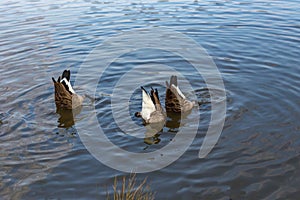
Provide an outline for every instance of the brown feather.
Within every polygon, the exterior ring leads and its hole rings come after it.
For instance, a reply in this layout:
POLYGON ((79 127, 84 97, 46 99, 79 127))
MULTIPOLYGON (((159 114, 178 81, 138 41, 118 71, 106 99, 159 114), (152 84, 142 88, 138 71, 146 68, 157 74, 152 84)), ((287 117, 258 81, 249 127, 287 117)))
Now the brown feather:
POLYGON ((161 106, 161 104, 159 98, 157 89, 155 90, 151 89, 151 97, 154 104, 156 108, 156 110, 161 111, 163 110, 161 106))
POLYGON ((54 83, 55 91, 55 100, 56 106, 57 108, 72 109, 72 95, 67 91, 62 83, 56 82, 54 83))
POLYGON ((171 76, 170 81, 170 85, 166 80, 166 85, 167 87, 166 92, 165 103, 166 111, 169 112, 181 112, 181 104, 180 97, 177 93, 177 91, 172 88, 172 84, 173 85, 177 86, 177 77, 175 76, 171 76))
MULTIPOLYGON (((70 110, 78 107, 82 104, 84 97, 81 96, 75 93, 73 94, 72 92, 68 91, 66 84, 62 83, 61 82, 61 77, 59 76, 57 82, 52 76, 52 80, 54 85, 55 92, 54 94, 55 102, 57 109, 66 109, 70 110)), ((68 70, 64 70, 62 77, 68 79, 66 80, 70 80, 70 71, 68 70)))
POLYGON ((177 88, 172 87, 172 85, 177 86, 177 76, 171 76, 170 81, 170 85, 166 80, 166 85, 167 87, 166 92, 165 103, 166 111, 169 112, 176 112, 174 113, 186 112, 190 110, 191 110, 194 105, 194 102, 190 102, 190 101, 186 99, 181 96, 180 95, 176 89, 177 88))

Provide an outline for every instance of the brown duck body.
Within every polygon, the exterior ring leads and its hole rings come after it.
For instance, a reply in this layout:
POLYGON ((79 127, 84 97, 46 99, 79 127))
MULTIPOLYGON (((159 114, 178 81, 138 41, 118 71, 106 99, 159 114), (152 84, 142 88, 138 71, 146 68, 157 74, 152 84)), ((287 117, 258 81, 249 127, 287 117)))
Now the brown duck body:
POLYGON ((185 113, 191 111, 195 104, 195 102, 192 102, 186 99, 186 98, 182 93, 179 88, 177 84, 177 76, 171 76, 170 81, 170 85, 166 80, 166 84, 167 90, 166 88, 165 107, 167 112, 181 113, 185 113))
POLYGON ((55 93, 54 95, 56 107, 59 109, 70 109, 68 110, 74 109, 82 105, 82 103, 84 99, 83 97, 75 93, 73 89, 71 88, 70 79, 70 72, 69 70, 65 70, 62 75, 62 79, 60 76, 57 81, 53 78, 52 78, 54 85, 55 93))

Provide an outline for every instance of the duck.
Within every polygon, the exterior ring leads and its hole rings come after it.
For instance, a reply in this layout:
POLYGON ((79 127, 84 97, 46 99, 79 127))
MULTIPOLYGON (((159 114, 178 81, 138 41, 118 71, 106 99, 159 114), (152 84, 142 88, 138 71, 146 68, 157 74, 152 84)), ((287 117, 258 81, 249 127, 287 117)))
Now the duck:
POLYGON ((196 102, 192 101, 189 101, 179 88, 178 86, 177 77, 178 76, 172 75, 170 78, 170 82, 169 84, 167 80, 166 83, 166 90, 165 103, 165 107, 167 112, 180 113, 187 113, 192 110, 195 105, 196 102))
POLYGON ((54 84, 55 94, 54 93, 55 101, 55 102, 57 109, 62 109, 71 110, 77 108, 82 105, 82 103, 84 99, 84 97, 76 93, 72 87, 70 80, 71 74, 70 70, 64 70, 61 77, 60 75, 56 81, 52 76, 52 80, 54 84))
POLYGON ((144 87, 141 87, 142 93, 142 108, 141 112, 136 112, 135 115, 136 117, 140 117, 144 120, 145 124, 149 124, 158 123, 164 122, 166 119, 166 115, 165 111, 161 105, 159 98, 158 90, 156 89, 151 88, 151 90, 149 94, 144 87))

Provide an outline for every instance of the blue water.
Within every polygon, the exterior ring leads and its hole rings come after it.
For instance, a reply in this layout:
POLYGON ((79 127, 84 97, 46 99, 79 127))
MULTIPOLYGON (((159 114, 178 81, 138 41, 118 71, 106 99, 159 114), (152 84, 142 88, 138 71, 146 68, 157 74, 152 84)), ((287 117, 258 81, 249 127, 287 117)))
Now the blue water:
MULTIPOLYGON (((137 152, 151 152, 168 145, 174 137, 166 127, 154 144, 122 135, 109 113, 113 85, 133 66, 152 64, 168 64, 188 75, 188 80, 193 83, 193 91, 184 91, 190 94, 195 93, 198 101, 204 100, 198 109, 201 114, 198 132, 192 144, 182 156, 169 166, 154 172, 137 174, 137 178, 141 182, 146 176, 157 199, 298 199, 300 192, 299 188, 300 130, 299 117, 300 69, 299 65, 300 29, 300 6, 298 1, 175 1, 117 1, 67 0, 55 2, 41 0, 31 1, 1 1, 0 6, 0 142, 0 199, 105 199, 107 189, 111 194, 114 177, 128 174, 106 166, 93 157, 82 142, 75 126, 76 122, 68 121, 68 128, 61 126, 60 115, 56 113, 51 77, 57 77, 68 67, 72 72, 71 82, 75 82, 76 74, 93 48, 110 38, 131 30, 158 27, 168 28, 183 34, 192 39, 202 46, 212 58, 221 73, 226 90, 227 102, 226 120, 221 136, 212 151, 203 159, 198 159, 198 153, 207 129, 211 114, 211 106, 206 86, 202 78, 189 71, 188 64, 178 57, 156 50, 147 50, 128 53, 113 62, 98 86, 94 104, 86 100, 80 121, 95 107, 100 124, 106 128, 108 138, 126 150, 137 152)), ((130 111, 132 115, 139 109, 140 103, 139 91, 137 87, 130 99, 130 111)), ((88 93, 93 95, 87 77, 86 84, 74 88, 81 94, 88 93)), ((197 112, 193 111, 187 118, 187 123, 192 122, 197 112)), ((91 72, 98 73, 101 60, 98 67, 90 68, 91 72)), ((141 121, 133 117, 133 121, 142 127, 141 121)), ((163 98, 164 87, 157 86, 163 98)))

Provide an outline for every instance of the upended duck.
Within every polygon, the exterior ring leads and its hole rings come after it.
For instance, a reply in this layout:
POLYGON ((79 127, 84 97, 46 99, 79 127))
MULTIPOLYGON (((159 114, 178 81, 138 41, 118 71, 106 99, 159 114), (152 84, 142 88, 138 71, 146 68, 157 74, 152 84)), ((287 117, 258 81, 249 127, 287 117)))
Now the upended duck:
POLYGON ((181 91, 178 86, 177 80, 177 76, 173 75, 170 78, 170 85, 167 80, 166 83, 167 90, 166 88, 165 107, 167 112, 182 113, 186 113, 192 110, 192 109, 195 105, 195 102, 193 101, 189 101, 181 91))
POLYGON ((55 103, 57 108, 60 109, 67 109, 69 110, 74 109, 82 105, 82 103, 84 99, 84 97, 77 94, 75 92, 71 85, 70 81, 70 77, 71 75, 70 70, 64 70, 64 71, 60 77, 59 75, 57 82, 52 76, 53 84, 54 82, 55 94, 55 103))
POLYGON ((165 121, 166 119, 166 114, 161 104, 159 99, 158 90, 156 89, 151 88, 150 94, 146 91, 144 87, 141 87, 142 91, 142 108, 141 112, 136 112, 135 115, 137 117, 142 117, 143 121, 144 119, 145 124, 160 123, 165 121))

